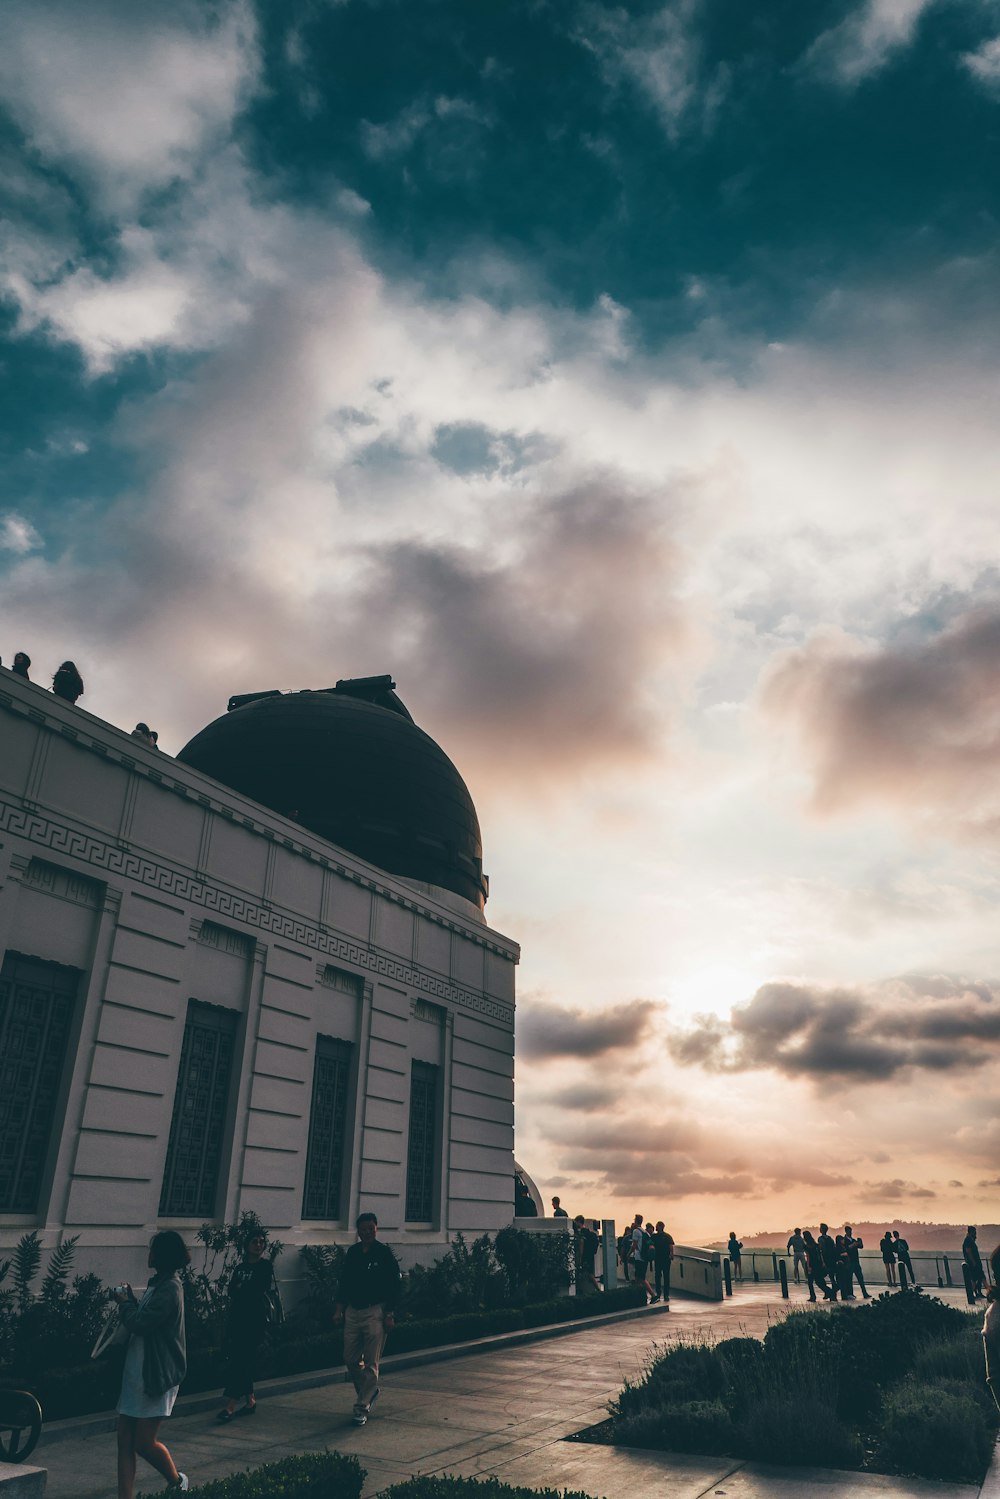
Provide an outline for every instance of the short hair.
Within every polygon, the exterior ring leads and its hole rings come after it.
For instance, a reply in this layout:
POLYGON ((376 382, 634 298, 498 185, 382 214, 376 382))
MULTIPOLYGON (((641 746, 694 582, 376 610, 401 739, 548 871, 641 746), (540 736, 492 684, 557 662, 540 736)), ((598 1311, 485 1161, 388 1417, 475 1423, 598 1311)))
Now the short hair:
POLYGON ((378 1227, 378 1220, 376 1214, 371 1211, 367 1211, 360 1214, 356 1220, 356 1228, 359 1229, 364 1223, 373 1223, 378 1227))
POLYGON ((976 1230, 975 1226, 969 1225, 967 1229, 968 1234, 975 1234, 976 1230))
POLYGON ((828 1232, 828 1224, 824 1223, 820 1223, 819 1227, 820 1227, 821 1232, 825 1233, 828 1232))
POLYGON ((190 1264, 190 1253, 181 1236, 176 1230, 169 1229, 157 1232, 151 1240, 149 1253, 151 1262, 157 1271, 170 1273, 184 1268, 190 1264))

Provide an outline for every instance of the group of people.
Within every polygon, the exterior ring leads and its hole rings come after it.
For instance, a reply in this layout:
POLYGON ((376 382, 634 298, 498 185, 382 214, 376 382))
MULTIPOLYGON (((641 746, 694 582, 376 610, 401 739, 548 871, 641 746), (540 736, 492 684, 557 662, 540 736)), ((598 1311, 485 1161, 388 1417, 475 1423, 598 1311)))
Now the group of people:
MULTIPOLYGON (((168 1491, 187 1492, 190 1483, 158 1436, 162 1421, 171 1414, 187 1368, 183 1286, 180 1277, 191 1257, 181 1235, 172 1229, 154 1234, 147 1255, 152 1276, 140 1297, 125 1283, 114 1290, 125 1357, 117 1412, 118 1499, 133 1499, 138 1456, 143 1458, 166 1480, 168 1491)), ((356 1219, 357 1242, 346 1251, 336 1294, 332 1323, 344 1328, 344 1359, 355 1388, 354 1425, 364 1426, 379 1392, 379 1364, 384 1343, 392 1329, 401 1287, 400 1268, 393 1252, 378 1240, 377 1215, 368 1211, 356 1219)), ((265 1232, 256 1232, 245 1242, 241 1259, 230 1277, 224 1338, 225 1386, 216 1421, 222 1425, 255 1413, 254 1375, 270 1327, 281 1320, 281 1306, 265 1232)))
POLYGON ((618 1241, 617 1251, 624 1281, 631 1280, 644 1289, 649 1306, 662 1301, 669 1306, 671 1265, 674 1257, 675 1242, 661 1219, 655 1225, 645 1220, 643 1213, 636 1213, 631 1227, 618 1241))
MULTIPOLYGON (((662 1302, 670 1304, 670 1274, 675 1242, 662 1221, 653 1224, 644 1220, 643 1213, 636 1213, 632 1226, 617 1240, 617 1259, 624 1280, 644 1287, 648 1305, 662 1302)), ((574 1251, 577 1290, 586 1290, 590 1286, 599 1291, 603 1284, 596 1272, 596 1257, 600 1242, 599 1220, 588 1220, 580 1213, 573 1219, 574 1251)), ((558 1196, 552 1196, 552 1217, 568 1219, 569 1215, 558 1196)))
MULTIPOLYGON (((820 1223, 818 1238, 809 1230, 795 1227, 787 1242, 786 1250, 793 1258, 793 1279, 798 1285, 804 1277, 808 1288, 808 1299, 815 1303, 817 1288, 828 1301, 853 1299, 855 1282, 865 1300, 870 1296, 859 1259, 864 1240, 854 1234, 851 1224, 845 1224, 843 1234, 831 1235, 828 1224, 820 1223)), ((896 1285, 896 1262, 904 1266, 912 1284, 915 1278, 907 1241, 895 1230, 887 1231, 880 1243, 888 1284, 896 1285)), ((730 1233, 727 1249, 733 1277, 742 1282, 742 1244, 733 1229, 730 1233)))
MULTIPOLYGON (((75 703, 84 692, 84 684, 76 665, 68 660, 62 663, 53 676, 51 690, 58 697, 70 703, 75 703)), ((26 681, 30 681, 31 658, 22 650, 15 654, 10 670, 26 681)))
MULTIPOLYGON (((67 660, 62 663, 53 676, 51 690, 56 696, 69 703, 75 704, 84 693, 84 682, 74 662, 67 660)), ((143 722, 138 722, 130 735, 153 749, 158 749, 158 733, 143 722)), ((22 650, 15 654, 10 670, 24 680, 30 682, 31 658, 22 650)))
MULTIPOLYGON (((166 1479, 169 1491, 186 1492, 190 1484, 159 1437, 161 1421, 171 1413, 187 1368, 182 1271, 190 1262, 190 1253, 177 1231, 165 1229, 152 1236, 147 1264, 153 1273, 141 1298, 126 1284, 114 1289, 126 1349, 118 1411, 118 1499, 133 1499, 139 1455, 166 1479)), ((352 1420, 363 1427, 379 1394, 379 1364, 387 1337, 392 1330, 401 1289, 400 1267, 391 1249, 379 1241, 377 1215, 363 1211, 356 1220, 357 1241, 345 1253, 333 1309, 333 1323, 344 1328, 344 1360, 355 1391, 352 1420)), ((255 1412, 254 1375, 262 1346, 280 1305, 265 1232, 253 1232, 231 1277, 225 1335, 226 1377, 223 1405, 215 1418, 222 1424, 255 1412)), ((846 1224, 844 1235, 831 1236, 823 1223, 818 1237, 796 1228, 787 1247, 805 1274, 813 1301, 817 1285, 828 1299, 850 1298, 855 1277, 867 1296, 857 1257, 861 1242, 846 1224)), ((670 1267, 675 1243, 660 1223, 651 1235, 641 1213, 619 1243, 619 1256, 654 1301, 669 1295, 670 1267), (656 1292, 647 1282, 649 1262, 657 1269, 656 1292)), ((991 1256, 992 1278, 983 1330, 987 1383, 1000 1407, 1000 1245, 991 1256)), ((907 1243, 893 1230, 892 1251, 898 1262, 909 1263, 907 1243)), ((741 1244, 732 1233, 730 1256, 736 1271, 741 1274, 741 1244)), ((581 1214, 573 1222, 581 1244, 586 1233, 598 1239, 581 1214)), ((552 1200, 556 1216, 569 1217, 557 1199, 552 1200)), ((973 1228, 969 1230, 981 1270, 982 1266, 973 1228)))

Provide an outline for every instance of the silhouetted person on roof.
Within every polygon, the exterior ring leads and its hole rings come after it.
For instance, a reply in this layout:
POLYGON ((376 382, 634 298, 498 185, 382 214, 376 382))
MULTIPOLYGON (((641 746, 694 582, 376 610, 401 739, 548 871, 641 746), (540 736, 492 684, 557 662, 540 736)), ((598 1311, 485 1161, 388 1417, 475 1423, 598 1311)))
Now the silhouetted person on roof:
POLYGON ((68 702, 75 703, 84 691, 83 681, 73 661, 64 661, 53 676, 52 690, 55 695, 68 702))
POLYGON ((32 662, 25 652, 16 652, 11 669, 16 674, 20 675, 26 680, 30 680, 29 673, 29 669, 32 662))

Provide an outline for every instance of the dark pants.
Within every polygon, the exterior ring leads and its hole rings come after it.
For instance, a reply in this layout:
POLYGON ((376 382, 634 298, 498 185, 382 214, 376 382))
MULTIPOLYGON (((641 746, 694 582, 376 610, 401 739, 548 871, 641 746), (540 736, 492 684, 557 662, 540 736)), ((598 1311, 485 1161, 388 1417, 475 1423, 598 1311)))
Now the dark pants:
POLYGON ((825 1261, 826 1271, 829 1281, 833 1299, 836 1299, 837 1290, 843 1288, 840 1285, 837 1267, 835 1262, 825 1261))
POLYGON ((807 1260, 805 1267, 810 1300, 815 1300, 815 1287, 818 1286, 825 1296, 831 1299, 835 1299, 836 1293, 835 1289, 828 1284, 826 1276, 822 1267, 813 1267, 807 1260))
POLYGON ((863 1295, 868 1295, 867 1290, 858 1255, 849 1255, 848 1261, 847 1284, 849 1291, 853 1291, 853 1282, 856 1277, 863 1295))
POLYGON ((665 1259, 655 1258, 654 1263, 654 1289, 657 1296, 662 1295, 664 1300, 669 1300, 670 1292, 671 1261, 669 1257, 665 1259))
POLYGON ((224 1348, 226 1359, 225 1382, 223 1394, 226 1399, 248 1398, 253 1395, 255 1373, 265 1332, 258 1328, 235 1327, 227 1330, 224 1348))

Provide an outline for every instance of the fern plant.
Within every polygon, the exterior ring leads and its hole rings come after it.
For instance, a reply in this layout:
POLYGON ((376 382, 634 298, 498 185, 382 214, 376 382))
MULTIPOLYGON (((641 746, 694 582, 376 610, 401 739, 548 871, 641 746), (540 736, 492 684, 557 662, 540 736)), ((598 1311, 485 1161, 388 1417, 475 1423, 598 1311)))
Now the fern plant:
POLYGON ((20 1238, 13 1255, 13 1286, 16 1308, 19 1313, 24 1313, 33 1302, 32 1283, 38 1271, 41 1261, 41 1245, 37 1231, 33 1230, 20 1238))

